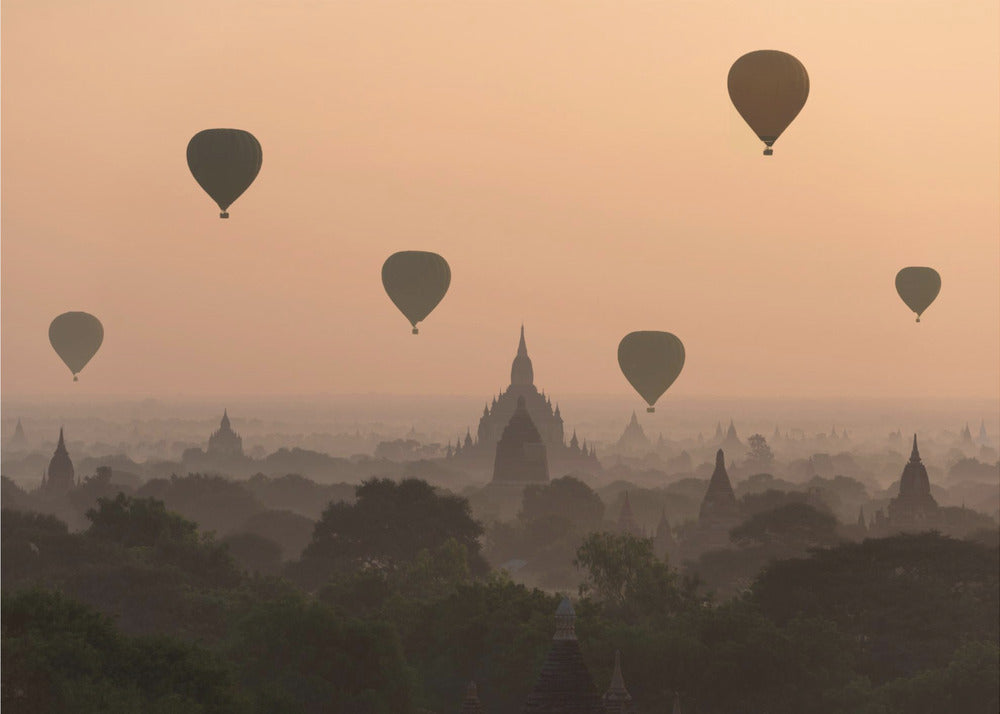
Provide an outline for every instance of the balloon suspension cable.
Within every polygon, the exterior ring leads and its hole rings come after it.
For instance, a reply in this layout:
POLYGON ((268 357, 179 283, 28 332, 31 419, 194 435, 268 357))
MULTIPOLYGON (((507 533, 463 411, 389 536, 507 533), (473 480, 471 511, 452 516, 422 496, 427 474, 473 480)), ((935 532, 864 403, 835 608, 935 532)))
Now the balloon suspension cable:
POLYGON ((228 219, 230 214, 226 211, 222 211, 224 212, 220 212, 220 219, 228 219))
POLYGON ((647 408, 647 413, 655 413, 655 407, 651 407, 653 406, 647 408))
POLYGON ((416 335, 420 333, 419 332, 418 328, 414 326, 412 330, 412 334, 416 335))

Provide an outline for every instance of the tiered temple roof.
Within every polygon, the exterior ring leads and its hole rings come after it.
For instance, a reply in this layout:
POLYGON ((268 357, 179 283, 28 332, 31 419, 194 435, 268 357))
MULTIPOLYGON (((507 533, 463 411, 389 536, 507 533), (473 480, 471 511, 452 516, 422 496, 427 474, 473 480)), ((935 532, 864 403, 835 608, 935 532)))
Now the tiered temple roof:
POLYGON ((537 681, 523 709, 523 714, 605 714, 604 702, 598 693, 592 677, 584 662, 575 631, 575 613, 568 598, 564 598, 556 611, 556 632, 537 681))
POLYGON ((524 396, 519 396, 517 406, 496 447, 493 478, 494 482, 543 482, 548 480, 548 468, 545 445, 526 408, 524 396))

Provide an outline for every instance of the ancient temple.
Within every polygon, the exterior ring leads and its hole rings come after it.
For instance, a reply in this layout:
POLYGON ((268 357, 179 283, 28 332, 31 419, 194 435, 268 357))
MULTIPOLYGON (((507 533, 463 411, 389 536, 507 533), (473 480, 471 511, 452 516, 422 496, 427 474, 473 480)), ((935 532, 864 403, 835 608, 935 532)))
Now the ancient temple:
POLYGON ((525 397, 518 396, 515 410, 496 445, 493 475, 493 482, 548 482, 548 464, 546 454, 546 446, 527 409, 525 397))
POLYGON ((556 611, 556 631, 538 678, 523 709, 523 714, 606 714, 604 702, 598 693, 591 674, 584 662, 575 631, 575 613, 568 598, 564 598, 556 611))
POLYGON ((668 557, 676 551, 677 543, 674 537, 664 509, 662 510, 660 520, 657 526, 653 541, 654 554, 660 559, 664 559, 668 557))
POLYGON ((511 366, 510 385, 489 405, 485 406, 477 431, 477 444, 491 451, 499 440, 516 407, 519 397, 523 397, 528 411, 546 446, 564 446, 563 421, 557 404, 553 409, 552 401, 535 387, 532 361, 527 352, 524 330, 522 325, 518 349, 511 366))
POLYGON ((715 469, 711 477, 707 491, 700 507, 698 523, 700 528, 710 528, 719 527, 727 529, 737 525, 740 519, 739 507, 726 469, 723 449, 717 450, 715 469))
POLYGON ((929 479, 926 468, 923 464, 919 454, 916 435, 914 435, 913 444, 910 460, 905 466, 900 481, 899 494, 888 505, 888 527, 906 530, 928 528, 932 526, 938 515, 939 507, 931 493, 929 479))
POLYGON ((20 418, 19 420, 18 418, 14 432, 9 441, 7 447, 13 450, 19 450, 25 448, 26 444, 26 439, 20 418))
POLYGON ((639 423, 635 412, 633 411, 631 419, 616 444, 616 449, 619 453, 635 455, 639 456, 647 454, 652 448, 652 444, 639 423))
POLYGON ((523 325, 517 351, 512 363, 509 386, 484 407, 475 438, 468 430, 464 438, 460 437, 452 453, 452 457, 470 462, 478 468, 486 469, 494 459, 497 446, 518 405, 519 399, 523 398, 527 412, 545 447, 550 466, 555 465, 563 473, 576 470, 595 471, 601 469, 594 449, 585 443, 581 445, 575 434, 568 447, 564 440, 564 425, 558 404, 553 406, 551 399, 535 387, 532 363, 527 351, 523 325))
MULTIPOLYGON (((746 445, 739 439, 732 418, 730 424, 718 448, 733 454, 741 455, 746 449, 746 445)), ((721 432, 721 425, 720 423, 717 433, 721 432)))
POLYGON ((228 415, 227 410, 224 410, 219 429, 210 436, 207 451, 207 455, 211 457, 228 458, 243 456, 242 438, 232 429, 228 415))
POLYGON ((65 445, 63 430, 61 427, 57 445, 42 481, 42 489, 47 492, 65 492, 73 488, 75 484, 75 473, 73 465, 65 445))
POLYGON ((625 491, 623 504, 617 522, 617 529, 618 533, 631 535, 638 538, 644 537, 644 533, 635 520, 633 514, 630 502, 628 491, 625 491))

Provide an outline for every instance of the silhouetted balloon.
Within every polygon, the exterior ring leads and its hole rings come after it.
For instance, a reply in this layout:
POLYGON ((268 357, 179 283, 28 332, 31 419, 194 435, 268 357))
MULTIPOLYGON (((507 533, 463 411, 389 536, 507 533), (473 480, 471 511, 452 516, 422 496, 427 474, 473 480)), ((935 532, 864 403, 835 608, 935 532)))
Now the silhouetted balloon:
POLYGON ((685 359, 685 351, 682 343, 676 336, 668 332, 652 331, 638 331, 627 334, 621 341, 618 347, 618 361, 624 376, 649 405, 648 412, 655 412, 654 403, 669 388, 679 375, 683 367, 685 359))
POLYGON ((395 253, 386 260, 382 268, 382 282, 388 296, 410 322, 413 327, 412 334, 418 334, 416 323, 425 319, 445 295, 450 284, 451 272, 448 264, 444 258, 436 253, 420 251, 405 251, 395 253))
POLYGON ((104 331, 101 322, 94 316, 84 312, 67 312, 56 317, 49 326, 49 339, 55 351, 74 375, 74 381, 78 381, 77 375, 97 352, 103 341, 104 331))
POLYGON ((906 305, 917 314, 916 322, 920 322, 920 316, 926 310, 939 294, 941 286, 941 278, 937 271, 928 267, 906 267, 898 272, 895 279, 895 285, 898 293, 906 305))
POLYGON ((249 132, 237 129, 208 129, 197 133, 190 141, 187 147, 187 159, 190 170, 199 184, 220 207, 220 218, 229 218, 228 208, 254 181, 262 165, 262 149, 256 138, 249 132))
POLYGON ((745 121, 766 145, 764 155, 772 155, 772 145, 803 108, 809 93, 809 78, 804 66, 792 55, 774 50, 759 50, 743 55, 733 64, 728 75, 728 89, 732 102, 745 121))

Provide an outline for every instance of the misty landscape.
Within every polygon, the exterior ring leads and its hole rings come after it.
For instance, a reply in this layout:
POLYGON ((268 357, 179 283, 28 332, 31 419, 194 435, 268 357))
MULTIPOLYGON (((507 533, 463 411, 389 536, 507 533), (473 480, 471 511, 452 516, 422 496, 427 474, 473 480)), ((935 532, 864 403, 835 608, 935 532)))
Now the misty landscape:
POLYGON ((762 6, 729 2, 357 2, 2 0, 2 204, 0 254, 0 587, 3 605, 0 704, 7 714, 996 714, 1000 709, 1000 38, 996 3, 775 0, 762 6))

